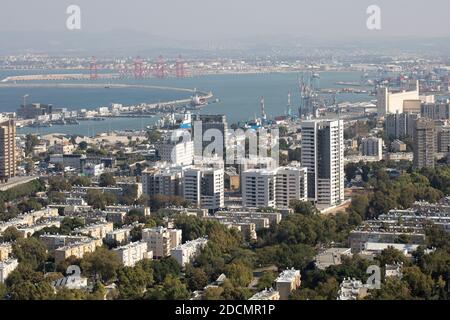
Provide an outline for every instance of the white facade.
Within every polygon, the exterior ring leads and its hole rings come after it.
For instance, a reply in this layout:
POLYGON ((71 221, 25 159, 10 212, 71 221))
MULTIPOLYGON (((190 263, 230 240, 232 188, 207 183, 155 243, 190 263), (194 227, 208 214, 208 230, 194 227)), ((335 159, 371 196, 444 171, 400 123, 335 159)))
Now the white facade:
POLYGON ((307 201, 307 169, 299 167, 281 167, 273 170, 261 169, 253 169, 247 170, 242 173, 242 196, 243 206, 247 208, 276 207, 279 208, 288 208, 291 200, 298 200, 307 201))
POLYGON ((344 140, 343 136, 344 128, 344 120, 309 120, 302 123, 301 162, 302 166, 307 167, 308 183, 308 198, 316 203, 318 207, 329 207, 337 205, 344 201, 344 140))
POLYGON ((8 259, 8 260, 1 262, 0 263, 0 283, 4 283, 7 278, 11 272, 12 272, 17 268, 18 264, 18 260, 16 259, 8 259))
POLYGON ((275 197, 276 203, 276 208, 288 208, 292 200, 296 200, 307 201, 307 168, 303 167, 281 167, 276 170, 276 187, 275 189, 276 193, 275 197))
POLYGON ((276 174, 275 170, 257 169, 250 169, 242 173, 242 198, 243 206, 247 208, 270 207, 275 207, 275 184, 276 174))
POLYGON ((183 191, 182 186, 183 170, 187 167, 177 166, 162 167, 164 168, 151 169, 145 170, 142 174, 142 181, 143 193, 149 196, 153 196, 159 194, 170 196, 183 196, 183 191))
POLYGON ((193 168, 185 170, 184 174, 184 179, 183 190, 184 198, 189 201, 194 205, 200 208, 213 210, 224 207, 224 170, 216 168, 193 168))
POLYGON ((176 247, 171 250, 171 256, 179 263, 181 267, 185 267, 185 265, 193 261, 197 257, 200 252, 207 244, 208 240, 204 238, 199 238, 194 240, 190 241, 176 247))
POLYGON ((296 270, 292 268, 293 269, 288 269, 282 272, 275 281, 276 283, 276 289, 280 295, 280 300, 288 300, 290 293, 300 287, 301 283, 301 277, 300 270, 296 270))
POLYGON ((194 141, 184 141, 180 142, 176 141, 175 142, 169 141, 164 141, 164 142, 156 145, 156 149, 161 160, 162 161, 166 161, 172 164, 177 165, 191 165, 193 161, 194 155, 194 141))
POLYGON ((419 83, 417 80, 415 89, 411 91, 390 92, 388 88, 384 87, 379 88, 377 92, 377 107, 379 116, 383 116, 390 113, 404 113, 404 103, 410 101, 415 100, 420 102, 419 91, 419 83))
POLYGON ((104 163, 96 164, 88 163, 90 164, 86 164, 83 169, 83 173, 88 176, 98 176, 104 173, 104 163))
POLYGON ((361 142, 361 152, 363 156, 373 156, 377 158, 377 160, 381 160, 383 155, 382 153, 382 149, 383 141, 381 138, 371 137, 367 137, 369 138, 363 138, 361 142))
POLYGON ((137 242, 131 243, 121 247, 116 248, 113 250, 117 255, 120 261, 124 266, 133 267, 135 266, 137 262, 152 256, 152 253, 148 251, 147 243, 143 241, 141 242, 137 242))
POLYGON ((142 229, 142 240, 146 242, 148 246, 148 250, 152 250, 154 258, 160 258, 165 257, 170 255, 170 250, 176 247, 181 244, 182 238, 182 230, 178 229, 170 229, 162 227, 157 227, 153 228, 142 229))

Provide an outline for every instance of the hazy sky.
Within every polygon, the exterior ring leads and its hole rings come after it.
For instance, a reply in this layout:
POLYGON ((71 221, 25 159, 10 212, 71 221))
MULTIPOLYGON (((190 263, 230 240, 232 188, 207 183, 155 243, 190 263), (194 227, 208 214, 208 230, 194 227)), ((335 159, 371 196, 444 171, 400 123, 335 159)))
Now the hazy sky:
POLYGON ((450 0, 323 0, 196 0, 128 0, 124 1, 96 0, 1 0, 0 9, 0 31, 34 31, 38 30, 53 31, 65 31, 66 9, 71 4, 79 5, 82 13, 82 33, 102 32, 117 29, 128 29, 145 32, 152 35, 182 39, 207 40, 272 35, 326 37, 337 37, 347 39, 352 37, 379 36, 450 36, 450 30, 450 0), (367 16, 366 12, 367 6, 375 4, 381 8, 381 31, 369 31, 366 27, 367 16))

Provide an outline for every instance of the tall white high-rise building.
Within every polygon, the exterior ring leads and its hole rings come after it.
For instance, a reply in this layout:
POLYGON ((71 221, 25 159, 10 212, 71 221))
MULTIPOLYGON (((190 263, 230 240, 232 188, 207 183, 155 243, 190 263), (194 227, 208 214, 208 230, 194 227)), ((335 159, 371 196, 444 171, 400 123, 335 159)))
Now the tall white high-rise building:
POLYGON ((328 207, 336 205, 344 201, 344 140, 343 136, 344 128, 344 120, 307 120, 302 123, 302 139, 301 162, 302 166, 307 167, 308 183, 308 198, 316 203, 318 207, 328 207))
POLYGON ((242 173, 242 194, 243 206, 247 208, 276 207, 277 208, 287 208, 292 200, 298 200, 307 201, 307 169, 303 167, 282 167, 275 169, 251 169, 247 170, 242 173))
POLYGON ((16 125, 14 120, 9 120, 3 121, 0 119, 1 123, 0 124, 0 182, 7 182, 8 180, 16 175, 17 165, 17 159, 15 138, 16 132, 16 125))
POLYGON ((183 187, 184 193, 184 198, 200 208, 213 210, 224 207, 224 168, 209 168, 195 167, 186 170, 184 173, 184 183, 183 187))

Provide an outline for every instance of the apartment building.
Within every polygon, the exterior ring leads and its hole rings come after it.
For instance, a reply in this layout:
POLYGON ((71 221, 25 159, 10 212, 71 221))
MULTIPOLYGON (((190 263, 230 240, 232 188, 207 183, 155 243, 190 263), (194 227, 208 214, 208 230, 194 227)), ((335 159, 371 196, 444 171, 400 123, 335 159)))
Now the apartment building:
POLYGON ((161 161, 167 162, 173 165, 190 165, 193 163, 194 155, 194 142, 190 140, 190 136, 185 142, 186 137, 183 138, 183 129, 181 132, 173 131, 174 137, 168 137, 161 142, 155 145, 156 150, 159 157, 161 161))
POLYGON ((201 251, 206 245, 208 241, 206 238, 199 238, 194 240, 187 242, 176 247, 171 250, 171 256, 178 262, 181 267, 185 267, 189 263, 193 261, 200 253, 201 251))
POLYGON ((210 210, 215 210, 224 207, 224 170, 217 168, 210 168, 195 167, 186 170, 184 174, 184 183, 183 187, 184 198, 194 206, 210 210))
POLYGON ((145 170, 142 174, 142 178, 143 194, 150 196, 154 196, 158 194, 163 194, 169 196, 183 196, 183 179, 184 173, 183 169, 186 167, 176 166, 165 166, 167 167, 155 168, 150 168, 145 170))
POLYGON ((259 169, 250 169, 242 173, 242 203, 244 208, 252 208, 275 207, 276 203, 275 201, 276 191, 276 174, 275 170, 259 169))
POLYGON ((83 241, 72 243, 63 247, 57 248, 54 253, 55 257, 55 263, 57 264, 72 256, 76 258, 81 259, 87 253, 91 253, 95 251, 97 247, 102 246, 102 239, 89 239, 83 241))
POLYGON ((361 229, 352 230, 349 235, 349 243, 352 253, 358 253, 364 250, 366 242, 383 243, 397 243, 398 239, 402 236, 408 238, 411 244, 421 244, 425 243, 425 234, 421 232, 413 232, 398 230, 383 230, 378 228, 374 228, 367 230, 361 229))
POLYGON ((74 232, 80 234, 87 235, 93 238, 98 239, 102 239, 106 237, 107 233, 113 231, 113 223, 111 222, 102 222, 83 227, 84 228, 75 229, 74 232))
POLYGON ((153 255, 151 251, 148 251, 147 243, 144 241, 136 242, 132 243, 113 249, 113 250, 123 265, 129 267, 135 267, 136 263, 153 255))
POLYGON ((337 300, 355 300, 363 298, 367 295, 367 290, 368 288, 359 280, 347 278, 344 278, 344 279, 340 285, 339 291, 338 292, 338 296, 337 300))
POLYGON ((383 141, 381 138, 373 137, 362 138, 360 149, 362 155, 365 156, 371 156, 375 157, 379 161, 382 159, 383 153, 382 154, 383 141))
POLYGON ((301 276, 300 271, 293 269, 288 269, 282 272, 275 281, 276 283, 276 289, 279 293, 280 297, 280 300, 288 300, 290 293, 300 287, 301 283, 301 276))
POLYGON ((415 122, 420 118, 420 114, 408 113, 395 113, 385 116, 385 131, 386 135, 390 138, 401 139, 407 136, 412 138, 414 136, 414 132, 415 122))
POLYGON ((436 139, 435 126, 433 121, 423 118, 416 120, 414 139, 414 156, 413 163, 415 168, 422 168, 426 167, 430 168, 434 168, 435 164, 436 143, 436 139))
POLYGON ((275 202, 277 208, 288 208, 292 200, 296 200, 307 201, 308 197, 307 190, 308 192, 307 179, 307 167, 298 167, 290 166, 288 167, 281 167, 276 169, 275 192, 275 202))
POLYGON ((153 258, 162 258, 170 255, 170 250, 180 245, 182 240, 182 230, 178 229, 170 229, 166 228, 159 226, 161 227, 142 229, 142 240, 146 242, 148 246, 148 250, 153 252, 153 258))
POLYGON ((8 120, 4 121, 0 120, 0 182, 6 182, 10 179, 16 175, 17 167, 16 140, 15 142, 16 134, 16 126, 14 120, 8 120))
POLYGON ((226 157, 225 152, 222 152, 227 148, 228 134, 228 127, 227 120, 225 115, 195 115, 193 125, 194 149, 194 156, 202 158, 205 157, 210 157, 215 154, 218 155, 222 154, 222 158, 225 159, 226 157), (211 143, 211 139, 206 139, 211 135, 219 138, 217 141, 217 147, 223 150, 210 150, 213 154, 204 154, 206 149, 211 143))
POLYGON ((105 237, 107 242, 115 242, 121 244, 123 244, 131 240, 131 230, 135 227, 131 226, 127 226, 122 228, 113 230, 106 233, 106 237, 105 237))
POLYGON ((316 203, 317 207, 322 208, 332 207, 338 205, 344 201, 344 142, 343 138, 344 124, 344 120, 308 120, 302 122, 301 162, 303 166, 307 168, 307 175, 308 199, 316 203))
POLYGON ((33 211, 19 215, 16 217, 5 222, 0 222, 0 233, 5 231, 9 227, 16 227, 31 226, 36 224, 40 220, 46 218, 52 218, 59 217, 58 210, 57 208, 44 208, 44 209, 33 211))
POLYGON ((90 239, 86 236, 70 235, 48 234, 44 234, 39 236, 39 239, 45 246, 49 251, 53 251, 58 248, 70 245, 71 244, 88 240, 90 239))

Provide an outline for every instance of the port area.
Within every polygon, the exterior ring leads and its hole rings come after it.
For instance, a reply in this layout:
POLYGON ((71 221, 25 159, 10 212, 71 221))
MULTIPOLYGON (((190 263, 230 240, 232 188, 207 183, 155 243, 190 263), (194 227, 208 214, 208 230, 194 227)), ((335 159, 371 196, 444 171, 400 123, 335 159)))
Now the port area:
MULTIPOLYGON (((137 105, 126 105, 112 103, 110 107, 100 107, 90 110, 83 109, 75 110, 68 110, 62 107, 56 112, 54 108, 50 113, 43 114, 31 119, 18 119, 17 123, 17 127, 50 127, 54 125, 77 125, 82 121, 102 121, 111 118, 149 118, 175 112, 183 112, 195 110, 202 108, 211 103, 219 102, 219 99, 212 100, 214 96, 212 92, 205 92, 192 89, 156 86, 117 84, 112 85, 102 84, 32 84, 28 83, 23 86, 77 87, 84 86, 93 87, 101 87, 106 86, 122 88, 136 87, 154 89, 174 90, 186 92, 192 95, 188 98, 155 103, 141 103, 137 105)), ((27 108, 40 108, 40 106, 29 105, 27 108)), ((23 84, 7 84, 7 86, 20 86, 23 84)), ((0 84, 0 88, 6 85, 0 84)))

